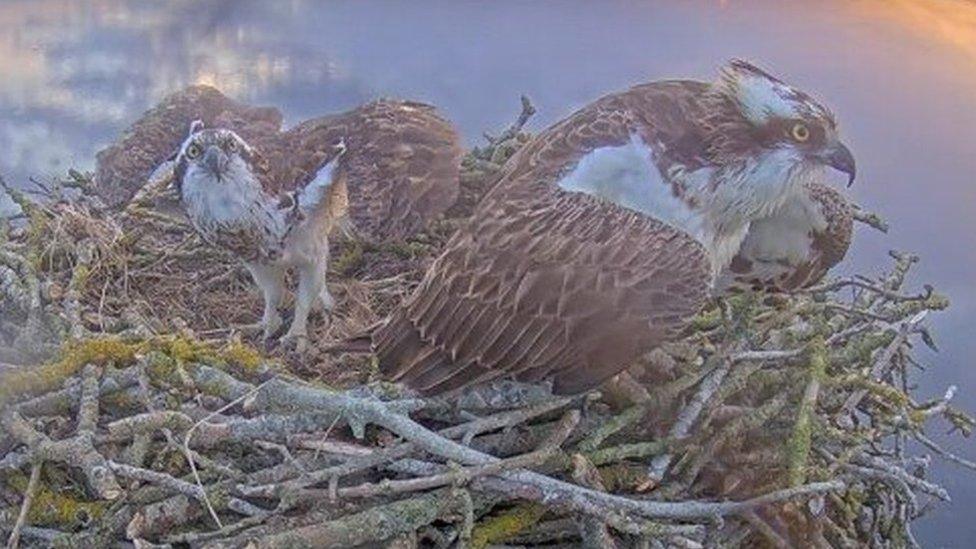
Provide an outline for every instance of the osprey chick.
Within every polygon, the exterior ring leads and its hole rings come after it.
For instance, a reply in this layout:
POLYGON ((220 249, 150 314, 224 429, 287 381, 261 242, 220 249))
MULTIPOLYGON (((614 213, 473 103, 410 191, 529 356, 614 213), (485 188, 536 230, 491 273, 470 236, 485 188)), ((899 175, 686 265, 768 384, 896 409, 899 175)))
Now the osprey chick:
POLYGON ((327 312, 332 309, 334 302, 324 282, 328 257, 328 234, 337 220, 336 210, 345 200, 345 184, 338 175, 338 169, 345 147, 337 145, 334 157, 327 162, 313 181, 295 191, 288 201, 282 201, 271 194, 258 176, 256 152, 239 135, 228 129, 205 129, 196 121, 177 155, 174 178, 183 206, 192 225, 206 242, 228 250, 242 260, 263 293, 265 305, 261 323, 266 339, 276 332, 282 321, 278 309, 284 296, 286 269, 294 267, 299 275, 294 318, 285 338, 302 345, 301 339, 307 336, 307 318, 316 299, 327 312))
POLYGON ((294 267, 299 277, 293 321, 284 337, 302 348, 307 337, 307 318, 316 302, 330 311, 334 302, 324 282, 328 257, 328 234, 339 221, 348 218, 354 231, 367 238, 399 238, 419 229, 424 222, 450 205, 456 196, 460 153, 456 131, 427 105, 405 101, 381 100, 343 114, 310 120, 285 132, 261 134, 260 148, 253 147, 234 131, 224 128, 203 129, 203 123, 195 121, 175 157, 174 181, 184 209, 193 227, 207 242, 226 249, 242 260, 262 291, 265 303, 261 323, 266 339, 276 332, 283 321, 278 310, 285 293, 284 277, 287 270, 294 267))
POLYGON ((808 95, 744 61, 732 61, 713 83, 682 80, 654 82, 601 98, 540 133, 508 161, 496 186, 481 201, 468 225, 456 233, 410 299, 369 335, 383 374, 427 395, 454 392, 471 385, 507 376, 526 382, 552 380, 555 393, 578 393, 591 388, 630 365, 637 356, 677 336, 702 305, 741 246, 754 221, 775 215, 786 205, 804 199, 808 184, 820 181, 825 167, 838 169, 854 180, 855 162, 849 150, 841 143, 832 113, 808 95))
POLYGON ((806 185, 804 190, 769 216, 753 221, 739 251, 718 281, 717 289, 722 291, 737 290, 756 290, 770 292, 790 292, 811 286, 819 282, 833 266, 844 258, 852 240, 854 216, 854 206, 840 191, 824 183, 814 182, 806 185))

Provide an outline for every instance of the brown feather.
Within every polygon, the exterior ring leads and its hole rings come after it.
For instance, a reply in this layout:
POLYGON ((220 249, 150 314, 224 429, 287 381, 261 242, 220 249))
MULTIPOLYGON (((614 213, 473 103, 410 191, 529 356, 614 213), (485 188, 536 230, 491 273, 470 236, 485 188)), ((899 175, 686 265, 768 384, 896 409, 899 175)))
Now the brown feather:
POLYGON ((263 136, 275 135, 281 128, 282 114, 275 108, 249 106, 230 99, 214 88, 207 86, 193 86, 167 97, 126 130, 117 142, 96 154, 96 190, 105 202, 113 207, 125 205, 145 183, 152 172, 176 151, 185 138, 191 122, 200 118, 208 128, 217 125, 233 130, 254 146, 260 147, 263 136))
POLYGON ((554 183, 595 147, 624 144, 635 131, 649 143, 665 143, 689 160, 702 153, 687 139, 689 112, 702 85, 688 82, 662 82, 605 97, 539 134, 508 162, 498 183, 479 205, 468 226, 459 231, 431 267, 415 294, 373 334, 382 373, 425 394, 447 393, 504 376, 529 381, 552 379, 557 393, 574 393, 587 390, 624 368, 641 353, 674 336, 698 310, 708 294, 710 264, 704 249, 687 234, 639 213, 584 194, 563 191, 554 183))
POLYGON ((250 144, 257 154, 252 163, 266 192, 272 196, 300 188, 313 181, 318 171, 339 153, 336 144, 344 140, 347 150, 338 163, 345 186, 330 190, 327 212, 334 218, 347 214, 360 236, 376 240, 397 239, 411 235, 455 203, 458 192, 461 151, 458 132, 429 105, 403 100, 378 100, 340 114, 311 119, 283 132, 281 115, 276 109, 252 107, 233 101, 212 88, 197 85, 170 96, 132 125, 117 143, 99 153, 96 180, 103 197, 114 204, 124 204, 152 173, 185 140, 191 120, 202 119, 207 127, 231 128, 250 144))
POLYGON ((411 101, 379 100, 338 115, 309 120, 284 133, 279 150, 290 151, 276 156, 272 161, 273 178, 281 191, 307 184, 322 165, 331 160, 330 154, 336 141, 344 140, 348 151, 339 162, 348 180, 349 217, 360 235, 374 240, 399 239, 411 235, 449 208, 457 198, 461 152, 458 135, 453 126, 438 115, 432 106, 411 101))

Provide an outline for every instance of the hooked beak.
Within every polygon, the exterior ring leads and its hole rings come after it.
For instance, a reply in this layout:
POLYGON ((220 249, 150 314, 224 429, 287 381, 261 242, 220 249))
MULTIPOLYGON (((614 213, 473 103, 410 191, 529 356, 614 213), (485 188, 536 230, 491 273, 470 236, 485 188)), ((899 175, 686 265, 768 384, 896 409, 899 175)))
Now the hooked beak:
POLYGON ((209 146, 202 159, 202 163, 218 180, 221 180, 223 174, 223 170, 226 165, 226 156, 217 146, 209 146))
POLYGON ((827 149, 823 158, 826 164, 848 175, 849 176, 848 187, 852 185, 856 176, 856 165, 855 160, 851 152, 844 144, 838 142, 827 149))

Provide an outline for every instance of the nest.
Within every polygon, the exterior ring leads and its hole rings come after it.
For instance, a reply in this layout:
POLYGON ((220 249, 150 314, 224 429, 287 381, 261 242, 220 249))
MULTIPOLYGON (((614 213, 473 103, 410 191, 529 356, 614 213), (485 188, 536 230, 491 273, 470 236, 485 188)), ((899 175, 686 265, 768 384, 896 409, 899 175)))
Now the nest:
MULTIPOLYGON (((527 547, 658 547, 915 546, 910 525, 948 492, 925 478, 929 460, 917 447, 973 470, 976 465, 941 448, 927 434, 939 422, 968 437, 974 421, 951 405, 952 388, 939 400, 919 401, 912 390, 919 375, 913 346, 935 343, 925 324, 926 314, 946 308, 949 301, 930 287, 908 292, 904 280, 919 258, 895 252, 884 276, 833 280, 789 296, 741 294, 717 300, 697 317, 683 339, 651 353, 597 392, 564 400, 506 382, 489 386, 452 401, 410 398, 377 381, 369 359, 326 355, 315 348, 301 357, 266 348, 245 326, 260 317, 261 304, 246 273, 234 259, 203 244, 179 217, 165 213, 150 185, 121 213, 102 206, 87 176, 72 172, 69 180, 50 183, 39 200, 14 192, 24 217, 0 231, 0 441, 0 529, 21 545, 99 547, 130 541, 138 546, 245 547, 485 547, 496 544, 527 547)), ((519 130, 532 109, 528 103, 517 124, 464 159, 461 201, 440 221, 406 242, 375 244, 341 240, 334 248, 328 284, 339 301, 333 318, 313 320, 312 342, 321 346, 358 333, 382 318, 406 296, 507 159, 528 137, 519 130)))

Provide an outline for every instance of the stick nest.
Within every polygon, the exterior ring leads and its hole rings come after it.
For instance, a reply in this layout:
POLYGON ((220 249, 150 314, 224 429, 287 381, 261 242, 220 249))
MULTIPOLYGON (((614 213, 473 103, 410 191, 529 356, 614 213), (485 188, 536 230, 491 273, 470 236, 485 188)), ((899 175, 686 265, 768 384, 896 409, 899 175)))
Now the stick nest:
MULTIPOLYGON (((925 315, 948 307, 947 299, 930 287, 906 292, 905 279, 919 258, 895 252, 883 275, 829 281, 789 297, 742 294, 717 300, 698 316, 682 340, 652 352, 594 394, 561 400, 524 387, 499 382, 450 401, 410 398, 377 380, 369 359, 310 353, 299 357, 259 348, 257 337, 241 327, 260 317, 260 302, 245 271, 229 256, 204 245, 151 182, 123 212, 108 209, 93 195, 89 176, 72 172, 67 180, 42 184, 39 198, 9 189, 24 213, 0 229, 0 528, 14 545, 100 547, 131 541, 138 547, 488 547, 657 547, 916 546, 910 524, 948 493, 925 477, 930 453, 973 470, 976 465, 942 448, 927 435, 938 423, 969 437, 974 421, 951 405, 954 387, 938 400, 919 400, 913 384, 924 372, 915 358, 917 344, 934 346, 925 315)), ((377 244, 342 240, 334 248, 329 284, 339 303, 331 320, 319 319, 311 340, 322 345, 356 334, 382 318, 413 290, 426 268, 527 135, 520 130, 533 110, 527 100, 516 124, 464 158, 461 199, 446 217, 409 241, 377 244)))

